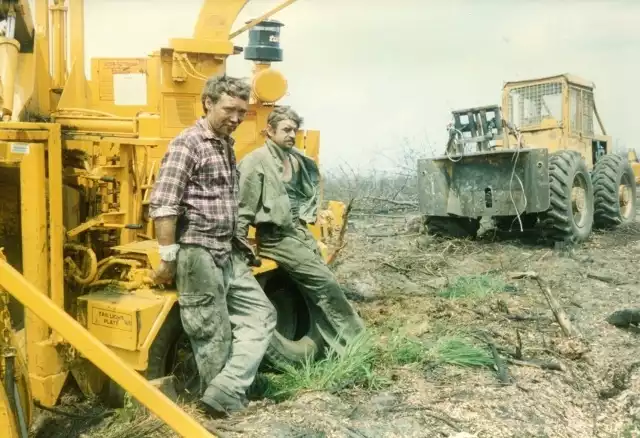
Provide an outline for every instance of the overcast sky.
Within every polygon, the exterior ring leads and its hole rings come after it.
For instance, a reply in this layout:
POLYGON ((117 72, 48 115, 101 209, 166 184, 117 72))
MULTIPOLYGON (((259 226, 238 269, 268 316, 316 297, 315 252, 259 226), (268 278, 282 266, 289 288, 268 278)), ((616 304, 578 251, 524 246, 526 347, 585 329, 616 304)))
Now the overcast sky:
MULTIPOLYGON (((307 128, 321 130, 321 160, 325 166, 333 166, 347 160, 365 165, 382 150, 389 151, 407 139, 417 147, 429 141, 441 152, 446 136, 445 128, 453 108, 499 103, 503 81, 570 72, 596 82, 596 102, 606 128, 620 145, 640 147, 640 129, 634 105, 638 100, 640 69, 640 0, 546 0, 395 0, 299 0, 274 17, 286 23, 280 38, 285 60, 277 66, 289 80, 289 95, 283 102, 293 105, 304 116, 307 128)), ((87 57, 121 56, 141 57, 166 44, 170 37, 191 37, 202 0, 85 0, 87 57)), ((280 2, 272 0, 251 0, 242 12, 234 28, 280 2)), ((250 66, 240 55, 228 63, 230 74, 248 75, 250 66)), ((234 42, 244 46, 247 38, 244 34, 234 42)))

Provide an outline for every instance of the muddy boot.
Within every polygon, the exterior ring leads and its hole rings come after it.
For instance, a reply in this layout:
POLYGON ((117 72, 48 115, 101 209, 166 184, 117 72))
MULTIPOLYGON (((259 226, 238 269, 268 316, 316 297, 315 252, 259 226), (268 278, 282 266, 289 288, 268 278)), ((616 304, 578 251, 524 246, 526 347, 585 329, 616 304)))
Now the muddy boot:
POLYGON ((204 410, 210 417, 218 418, 226 416, 232 413, 244 410, 246 407, 245 403, 241 400, 230 396, 213 386, 209 386, 200 400, 198 404, 200 408, 204 410))

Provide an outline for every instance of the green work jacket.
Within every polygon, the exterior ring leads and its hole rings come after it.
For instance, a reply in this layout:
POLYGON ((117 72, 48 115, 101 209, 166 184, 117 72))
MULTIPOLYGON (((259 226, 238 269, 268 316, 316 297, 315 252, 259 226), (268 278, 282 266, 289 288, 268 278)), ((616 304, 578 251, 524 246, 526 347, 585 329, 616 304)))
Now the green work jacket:
POLYGON ((283 180, 284 160, 289 152, 299 164, 301 187, 304 197, 301 201, 300 210, 300 219, 309 224, 314 224, 317 219, 320 200, 320 176, 319 169, 315 161, 304 155, 296 148, 292 148, 290 152, 284 151, 268 139, 264 145, 248 154, 239 162, 237 167, 239 174, 239 199, 237 235, 241 238, 246 238, 250 224, 257 228, 262 224, 271 224, 284 229, 294 228, 297 224, 293 224, 290 200, 283 180))

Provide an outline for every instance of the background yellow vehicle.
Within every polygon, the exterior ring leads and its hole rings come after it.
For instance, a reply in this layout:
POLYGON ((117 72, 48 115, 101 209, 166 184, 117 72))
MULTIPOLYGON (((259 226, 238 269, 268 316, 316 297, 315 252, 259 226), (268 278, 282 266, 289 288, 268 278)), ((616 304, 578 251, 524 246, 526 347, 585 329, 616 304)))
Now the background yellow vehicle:
MULTIPOLYGON (((287 91, 287 79, 270 65, 283 59, 278 40, 282 24, 269 17, 295 0, 289 0, 231 33, 231 27, 247 0, 204 0, 192 38, 174 38, 163 48, 144 58, 91 58, 91 80, 85 79, 83 0, 34 1, 33 17, 27 0, 0 0, 0 18, 7 26, 0 41, 0 235, 0 287, 14 297, 2 307, 0 347, 6 359, 0 361, 4 385, 0 392, 0 430, 9 430, 9 437, 18 437, 30 421, 33 399, 48 407, 54 405, 71 375, 85 394, 110 394, 116 400, 121 398, 120 384, 185 436, 204 436, 202 430, 134 372, 151 379, 174 373, 183 386, 197 372, 194 360, 182 360, 189 355, 189 342, 183 335, 174 290, 162 290, 153 286, 150 276, 159 261, 153 227, 148 217, 148 199, 160 161, 170 140, 202 114, 200 95, 206 77, 225 73, 226 58, 241 54, 254 65, 252 81, 253 97, 247 117, 235 134, 237 159, 263 143, 262 131, 269 113, 287 91), (135 83, 146 92, 146 101, 135 105, 121 103, 124 85, 135 83), (243 49, 232 44, 233 37, 249 29, 249 46, 243 49), (68 18, 70 51, 66 51, 68 18)), ((294 288, 271 260, 253 271, 278 309, 278 330, 267 356, 298 360, 308 353, 319 353, 323 344, 312 323, 316 311, 294 288)), ((327 248, 322 242, 341 227, 343 204, 330 202, 318 225, 310 227, 328 257, 327 248)), ((297 146, 317 161, 319 150, 319 131, 306 130, 298 135, 297 146)))
POLYGON ((628 159, 631 166, 633 170, 635 176, 636 184, 640 183, 640 160, 637 155, 635 149, 629 149, 628 152, 628 159))
POLYGON ((593 84, 572 75, 565 74, 546 78, 506 83, 503 90, 502 105, 459 110, 454 112, 445 157, 419 160, 420 207, 425 215, 428 233, 459 237, 476 236, 481 217, 492 217, 499 228, 530 229, 535 226, 555 242, 576 243, 586 240, 594 227, 612 227, 633 221, 636 211, 636 179, 627 157, 612 153, 612 143, 603 126, 594 101, 593 84), (594 119, 599 124, 601 134, 596 134, 594 119))

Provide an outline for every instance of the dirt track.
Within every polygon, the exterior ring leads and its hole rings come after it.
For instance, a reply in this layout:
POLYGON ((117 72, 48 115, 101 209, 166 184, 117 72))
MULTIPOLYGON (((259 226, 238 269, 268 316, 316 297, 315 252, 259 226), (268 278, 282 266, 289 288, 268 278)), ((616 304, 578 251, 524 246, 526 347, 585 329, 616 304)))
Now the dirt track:
MULTIPOLYGON (((605 320, 614 310, 640 306, 637 269, 640 256, 640 222, 609 233, 596 233, 588 243, 576 249, 557 251, 544 244, 496 235, 489 230, 476 242, 434 240, 405 229, 405 219, 378 218, 356 222, 336 270, 368 324, 384 335, 398 329, 427 342, 449 333, 486 333, 493 342, 502 361, 506 363, 509 382, 501 385, 496 368, 430 364, 428 360, 419 366, 398 366, 392 372, 393 384, 377 391, 349 388, 329 392, 305 392, 294 399, 277 404, 270 401, 255 401, 246 414, 224 421, 225 425, 244 430, 240 433, 225 431, 225 436, 268 437, 561 437, 632 437, 640 422, 640 346, 636 332, 613 327, 605 320), (511 278, 514 271, 536 271, 547 283, 580 335, 565 338, 535 280, 511 278), (454 299, 440 296, 443 289, 461 284, 471 288, 480 278, 480 284, 499 285, 499 291, 454 299), (562 369, 550 370, 513 363, 520 335, 521 361, 540 361, 562 369)), ((64 436, 77 436, 82 431, 93 437, 88 427, 70 428, 67 422, 64 436)), ((477 341, 484 349, 489 344, 477 341)))

